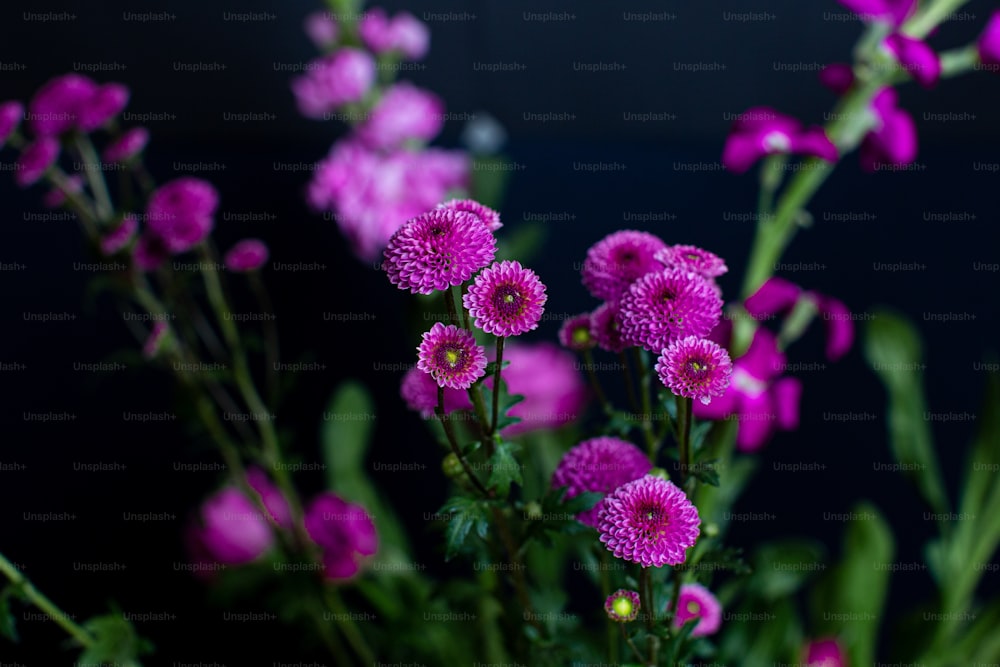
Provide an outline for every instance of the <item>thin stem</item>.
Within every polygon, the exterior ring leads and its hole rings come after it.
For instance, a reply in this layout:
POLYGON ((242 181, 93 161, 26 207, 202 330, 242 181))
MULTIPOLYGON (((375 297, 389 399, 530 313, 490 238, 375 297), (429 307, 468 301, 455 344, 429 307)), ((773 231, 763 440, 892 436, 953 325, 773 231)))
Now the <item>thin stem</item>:
POLYGON ((641 567, 639 580, 640 586, 640 595, 642 607, 646 612, 644 616, 648 635, 648 642, 649 654, 647 664, 651 667, 656 667, 657 663, 658 641, 657 637, 653 634, 656 620, 650 568, 645 567, 641 567))
POLYGON ((450 284, 447 289, 442 294, 449 317, 450 323, 458 327, 462 326, 461 325, 456 308, 454 294, 454 287, 450 284))
POLYGON ((98 219, 102 222, 109 222, 114 212, 114 208, 101 167, 101 162, 93 145, 88 135, 84 134, 77 134, 75 138, 75 144, 83 163, 85 173, 95 198, 97 215, 98 219))
MULTIPOLYGON (((672 598, 669 607, 669 616, 668 621, 673 625, 674 620, 677 616, 679 601, 681 586, 681 578, 679 570, 675 569, 672 586, 672 598)), ((676 629, 679 633, 680 628, 676 629)))
POLYGON ((497 527, 497 531, 507 552, 515 593, 529 623, 538 630, 540 634, 545 631, 534 610, 528 589, 527 580, 525 574, 526 567, 519 555, 519 550, 510 530, 509 522, 501 509, 493 506, 493 514, 497 527))
POLYGON ((623 350, 619 355, 623 371, 623 377, 628 397, 629 403, 634 413, 639 413, 640 409, 639 403, 636 396, 631 372, 626 354, 623 350))
POLYGON ((331 608, 338 616, 338 625, 351 647, 361 659, 365 665, 375 665, 376 656, 364 638, 336 589, 329 589, 327 599, 331 608))
POLYGON ((46 614, 49 618, 55 622, 68 634, 79 642, 83 647, 90 647, 97 641, 88 631, 74 621, 47 597, 36 588, 29 579, 25 577, 15 565, 0 552, 0 570, 19 591, 27 601, 46 614))
POLYGON ((592 387, 600 403, 605 414, 609 415, 613 414, 613 408, 606 396, 601 386, 594 369, 594 361, 592 352, 589 348, 582 351, 586 372, 592 387))
MULTIPOLYGON (((266 377, 268 386, 269 402, 273 407, 277 402, 279 385, 278 378, 278 371, 280 360, 280 350, 277 326, 275 317, 271 317, 263 320, 263 325, 265 340, 265 357, 267 372, 266 377)), ((274 308, 268 292, 259 274, 255 271, 250 273, 249 278, 251 289, 254 293, 263 312, 274 315, 274 308)))
POLYGON ((640 387, 642 411, 642 418, 643 431, 646 442, 648 455, 652 464, 655 465, 658 444, 653 431, 652 422, 653 415, 650 394, 650 370, 642 349, 634 348, 634 356, 640 375, 640 387))
POLYGON ((692 458, 690 435, 692 423, 692 414, 691 398, 678 396, 677 400, 678 420, 678 433, 680 468, 682 485, 690 496, 691 489, 687 488, 690 477, 692 458))
MULTIPOLYGON (((490 431, 492 437, 496 434, 499 412, 499 401, 502 363, 505 337, 499 335, 496 339, 496 359, 494 381, 492 403, 492 418, 490 424, 490 431)), ((491 441, 488 452, 491 456, 493 452, 493 446, 491 441)))
POLYGON ((626 632, 624 623, 618 623, 621 630, 621 635, 632 650, 638 660, 643 663, 647 662, 645 657, 641 651, 627 634, 626 632))
POLYGON ((479 479, 467 461, 458 444, 449 417, 445 414, 444 407, 444 387, 438 387, 438 404, 435 409, 435 413, 443 428, 452 451, 458 459, 463 468, 470 480, 484 497, 490 497, 490 493, 479 479))

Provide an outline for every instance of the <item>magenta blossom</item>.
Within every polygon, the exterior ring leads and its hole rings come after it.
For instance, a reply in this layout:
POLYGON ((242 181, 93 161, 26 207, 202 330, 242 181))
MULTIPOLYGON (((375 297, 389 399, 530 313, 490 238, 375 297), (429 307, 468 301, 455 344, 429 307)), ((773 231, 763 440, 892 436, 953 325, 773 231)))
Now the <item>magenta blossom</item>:
POLYGON ((258 239, 245 239, 236 243, 224 256, 224 263, 227 269, 234 272, 249 272, 258 270, 266 263, 269 253, 266 244, 258 239))
POLYGON ((696 399, 705 404, 710 403, 713 397, 723 395, 731 382, 732 365, 728 352, 712 340, 690 336, 673 342, 663 350, 656 363, 655 369, 662 383, 676 395, 696 399))
POLYGON ((57 139, 47 136, 41 136, 26 147, 16 161, 14 179, 17 184, 22 188, 33 184, 43 177, 46 171, 55 163, 60 151, 60 145, 57 139))
POLYGON ((361 101, 371 88, 376 78, 376 65, 370 54, 356 48, 343 48, 333 53, 322 57, 310 63, 310 69, 303 75, 294 79, 291 84, 300 112, 308 118, 323 119, 347 104, 361 101))
POLYGON ((119 225, 114 229, 106 234, 101 238, 100 245, 102 254, 106 256, 110 256, 115 254, 127 246, 134 239, 138 229, 138 221, 135 215, 130 213, 125 215, 119 225))
POLYGON ((853 69, 849 63, 832 63, 824 67, 819 73, 819 78, 822 85, 837 95, 841 95, 845 93, 850 89, 854 82, 854 76, 853 69))
POLYGON ((394 85, 385 92, 367 119, 356 128, 357 136, 372 148, 381 149, 391 149, 396 148, 409 141, 427 142, 433 139, 441 130, 444 124, 444 102, 436 95, 406 82, 401 82, 394 85))
POLYGON ((120 84, 111 83, 100 85, 84 75, 67 74, 48 81, 36 94, 28 107, 28 120, 34 132, 41 136, 54 136, 75 128, 88 132, 100 127, 122 112, 129 99, 129 90, 120 84))
MULTIPOLYGON (((648 473, 652 465, 644 452, 632 443, 611 436, 602 436, 586 440, 572 448, 562 457, 553 474, 551 484, 553 489, 567 487, 566 498, 572 498, 586 492, 595 492, 606 495, 626 483, 642 477, 648 473)), ((586 525, 596 528, 598 524, 598 514, 603 505, 603 498, 593 507, 577 515, 577 520, 586 525)))
POLYGON ((676 614, 672 623, 673 627, 679 628, 692 619, 697 620, 690 634, 691 637, 698 637, 710 635, 718 631, 722 620, 722 608, 717 598, 706 588, 699 584, 684 584, 681 588, 678 600, 676 614))
POLYGON ((1 149, 6 141, 17 129, 24 111, 23 105, 17 101, 7 101, 0 104, 0 147, 1 149))
POLYGON ((305 19, 304 24, 304 30, 316 47, 322 50, 328 49, 334 46, 337 42, 339 34, 339 28, 337 23, 332 14, 326 11, 318 11, 310 13, 305 19))
POLYGON ((591 315, 591 333, 597 344, 603 350, 614 353, 619 353, 628 347, 623 339, 619 322, 620 308, 617 301, 609 301, 596 308, 591 315))
POLYGON ((842 5, 856 14, 863 22, 879 22, 888 24, 895 29, 901 26, 917 7, 917 0, 837 0, 842 5))
POLYGON ((472 199, 454 199, 441 203, 438 207, 464 211, 476 215, 491 231, 495 232, 503 227, 500 217, 498 212, 472 199))
POLYGON ((67 193, 75 195, 82 192, 85 184, 85 178, 82 174, 76 173, 68 176, 63 187, 54 187, 47 192, 43 198, 42 203, 49 208, 56 208, 63 205, 66 201, 67 193))
POLYGON ((518 261, 505 261, 495 263, 481 271, 475 278, 473 284, 468 286, 463 302, 474 322, 475 326, 492 335, 507 337, 514 336, 536 329, 543 313, 547 298, 544 285, 533 270, 522 267, 518 261))
MULTIPOLYGON (((575 420, 583 413, 588 395, 586 386, 578 370, 574 355, 552 343, 543 342, 532 344, 509 344, 504 351, 504 361, 510 363, 502 372, 502 379, 506 383, 509 395, 524 395, 524 400, 511 408, 508 413, 512 417, 519 417, 521 421, 501 429, 504 436, 510 437, 538 430, 557 428, 575 420)), ((492 374, 485 382, 488 387, 493 388, 492 374)))
POLYGON ((102 156, 105 162, 127 162, 144 150, 150 138, 149 131, 143 127, 134 127, 126 131, 112 143, 105 148, 102 156))
POLYGON ((650 233, 636 230, 621 230, 608 235, 589 248, 581 270, 583 286, 596 298, 610 301, 619 299, 634 282, 648 273, 662 269, 662 264, 655 259, 656 254, 667 247, 660 238, 650 233))
POLYGON ((931 88, 937 83, 941 73, 941 65, 939 57, 927 44, 914 38, 898 33, 890 34, 883 42, 881 47, 896 59, 900 66, 905 70, 921 85, 926 88, 931 88))
POLYGON ((847 667, 848 663, 846 653, 837 640, 833 638, 811 640, 803 649, 803 656, 801 662, 804 667, 847 667))
POLYGON ((191 177, 183 177, 166 183, 153 192, 147 204, 147 228, 160 239, 168 251, 175 254, 190 250, 202 242, 211 231, 214 225, 214 214, 218 204, 218 194, 214 187, 206 181, 191 177))
MULTIPOLYGON (((1000 9, 991 15, 986 27, 977 42, 977 50, 981 63, 988 66, 994 71, 1000 70, 1000 9)), ((0 131, 0 137, 2 137, 2 131, 0 131)))
POLYGON ((425 56, 429 48, 430 33, 425 24, 408 12, 399 12, 390 20, 382 8, 373 8, 367 12, 359 23, 358 28, 359 33, 366 46, 378 55, 394 51, 410 60, 419 60, 425 56))
POLYGON ((170 252, 161 238, 147 230, 137 240, 133 248, 133 259, 137 267, 143 271, 154 271, 160 268, 169 256, 170 252))
POLYGON ((325 578, 336 580, 352 578, 359 571, 362 557, 374 555, 378 548, 378 537, 372 517, 359 505, 349 503, 331 492, 325 492, 315 497, 305 511, 304 525, 309 536, 323 551, 322 558, 325 578))
POLYGON ((155 322, 142 347, 142 355, 144 359, 149 360, 156 358, 164 346, 169 337, 170 329, 168 323, 161 320, 155 322))
POLYGON ((862 168, 869 172, 877 170, 883 164, 903 166, 915 161, 917 153, 917 133, 913 118, 904 110, 897 107, 897 93, 893 87, 884 87, 874 96, 870 109, 876 121, 875 127, 865 136, 859 151, 862 168))
POLYGON ((418 359, 417 368, 431 376, 440 388, 449 388, 459 390, 467 390, 474 382, 485 374, 486 358, 483 348, 477 344, 472 333, 452 325, 436 322, 431 329, 422 335, 422 341, 418 348, 418 359))
POLYGON ((799 401, 802 387, 798 379, 790 377, 780 378, 785 366, 785 355, 778 349, 776 337, 768 330, 762 327, 757 329, 753 340, 747 352, 734 362, 730 385, 723 395, 715 398, 708 405, 697 402, 693 402, 693 413, 696 418, 716 420, 732 418, 738 420, 737 447, 742 451, 755 451, 764 445, 771 437, 776 429, 793 430, 798 426, 799 401))
POLYGON ((782 153, 812 156, 831 162, 835 161, 839 153, 821 126, 815 126, 803 129, 797 120, 766 107, 755 107, 744 112, 734 123, 723 150, 722 164, 733 173, 744 173, 758 160, 766 155, 782 153))
POLYGON ((581 352, 591 349, 596 346, 597 342, 592 332, 593 326, 592 313, 583 313, 566 319, 558 332, 558 337, 561 345, 570 350, 581 352))
MULTIPOLYGON (((422 418, 427 419, 433 417, 438 404, 438 386, 431 375, 414 366, 403 377, 400 388, 400 394, 409 409, 419 412, 422 418)), ((444 413, 449 415, 452 411, 471 409, 472 407, 467 391, 444 387, 444 413)))
POLYGON ((118 83, 109 83, 98 86, 91 97, 79 109, 78 127, 85 132, 90 132, 103 126, 121 113, 129 101, 130 95, 129 89, 118 83))

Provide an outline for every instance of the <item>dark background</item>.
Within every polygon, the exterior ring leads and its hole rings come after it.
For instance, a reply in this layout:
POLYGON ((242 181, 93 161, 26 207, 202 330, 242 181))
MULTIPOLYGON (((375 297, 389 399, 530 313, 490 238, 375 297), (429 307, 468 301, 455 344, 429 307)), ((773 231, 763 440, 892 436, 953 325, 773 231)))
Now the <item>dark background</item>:
MULTIPOLYGON (((595 306, 578 281, 578 265, 590 245, 612 230, 639 226, 674 242, 699 243, 726 258, 731 272, 720 281, 730 299, 736 295, 754 225, 738 217, 754 210, 755 178, 730 176, 717 163, 733 115, 762 103, 817 123, 835 100, 815 80, 821 64, 845 59, 861 28, 835 2, 603 3, 447 2, 406 3, 432 30, 432 53, 408 78, 443 95, 454 115, 492 112, 510 133, 505 152, 517 164, 502 211, 507 233, 526 225, 544 226, 548 243, 531 263, 549 287, 551 313, 575 313, 595 306), (668 12, 663 21, 625 21, 624 11, 668 12), (671 114, 669 121, 625 121, 626 112, 671 114), (581 172, 574 163, 617 163, 614 171, 581 172), (660 220, 641 225, 623 221, 628 213, 655 213, 660 220), (519 63, 519 70, 490 73, 476 63, 519 63), (579 63, 611 63, 617 71, 580 71, 579 63), (538 122, 543 113, 570 114, 571 120, 538 122), (538 223, 546 212, 570 219, 538 223), (752 21, 733 20, 746 10, 758 13, 752 21), (709 71, 686 71, 692 63, 704 63, 709 71), (536 20, 548 11, 564 20, 536 20)), ((131 87, 133 113, 169 114, 170 119, 150 123, 149 168, 161 182, 187 172, 179 162, 216 165, 195 174, 216 184, 223 199, 215 237, 221 248, 244 236, 260 236, 271 245, 273 262, 321 262, 316 272, 266 271, 287 361, 310 353, 326 370, 297 374, 297 390, 279 413, 307 462, 318 460, 316 434, 329 392, 345 378, 360 378, 374 392, 377 410, 373 473, 406 520, 431 571, 448 573, 421 518, 445 498, 434 448, 398 398, 399 373, 378 370, 375 363, 410 363, 416 338, 399 336, 406 300, 382 275, 352 257, 334 223, 307 211, 300 195, 309 175, 286 165, 309 165, 322 157, 343 128, 297 116, 286 68, 316 55, 300 27, 313 2, 181 3, 137 9, 127 2, 81 6, 5 7, 0 14, 0 99, 26 99, 51 76, 75 70, 131 87), (428 462, 428 474, 375 472, 375 462, 428 462), (167 11, 172 19, 148 22, 125 21, 123 11, 167 11), (228 113, 274 113, 274 120, 240 123, 223 120, 228 113), (71 18, 47 22, 26 19, 25 11, 66 11, 71 18), (370 313, 368 321, 325 322, 323 313, 370 313), (267 213, 267 222, 225 221, 223 213, 267 213), (176 63, 217 63, 218 71, 176 71, 176 63), (228 12, 265 13, 250 23, 225 20, 228 12)), ((106 610, 110 599, 132 612, 181 612, 171 621, 139 624, 161 649, 149 663, 238 661, 245 655, 287 661, 309 657, 286 648, 296 635, 280 623, 226 623, 200 583, 174 566, 186 560, 180 541, 187 515, 222 477, 216 473, 177 473, 175 462, 216 461, 213 449, 177 422, 152 425, 123 422, 122 411, 171 411, 174 383, 164 373, 134 367, 117 373, 75 372, 72 363, 102 361, 131 341, 116 303, 102 298, 92 310, 81 307, 91 273, 73 270, 86 256, 73 221, 33 221, 28 213, 42 213, 40 186, 21 192, 5 173, 0 178, 1 261, 25 266, 0 273, 3 296, 0 361, 26 368, 3 373, 3 463, 21 467, 0 472, 0 548, 61 605, 83 619, 106 610), (75 420, 62 424, 26 422, 25 412, 73 412, 75 420), (77 319, 42 324, 23 320, 28 312, 69 312, 77 319), (142 523, 123 520, 122 512, 168 512, 177 519, 142 523), (24 520, 25 512, 70 512, 75 520, 44 523, 24 520), (125 471, 97 473, 73 471, 79 463, 123 463, 125 471), (124 564, 118 573, 74 572, 80 562, 124 564), (215 638, 208 644, 176 640, 193 634, 215 638)), ((965 414, 965 419, 933 424, 942 466, 954 498, 967 442, 974 433, 985 374, 973 368, 996 343, 998 274, 972 265, 998 262, 996 194, 1000 151, 1000 76, 979 72, 926 90, 903 85, 900 102, 915 116, 922 141, 917 171, 863 175, 850 155, 810 207, 816 224, 796 238, 783 260, 808 267, 780 273, 808 288, 838 296, 857 314, 889 303, 915 320, 925 337, 929 412, 965 414), (919 263, 920 270, 888 272, 876 264, 919 263), (933 321, 939 313, 966 314, 964 322, 933 321), (837 222, 842 213, 869 214, 864 222, 837 222), (967 220, 939 222, 934 213, 966 214, 967 220)), ((921 546, 934 532, 917 494, 898 474, 875 471, 872 463, 892 461, 885 439, 884 394, 856 346, 842 362, 798 373, 805 385, 800 431, 776 436, 761 454, 761 471, 736 511, 770 513, 774 520, 734 524, 730 542, 747 546, 778 535, 815 536, 835 554, 844 524, 823 518, 868 497, 884 509, 898 539, 897 562, 921 562, 921 546), (825 464, 823 471, 792 473, 774 469, 777 462, 825 464), (856 415, 846 423, 827 413, 856 415)), ((70 663, 56 628, 22 619, 23 646, 0 642, 0 658, 34 666, 70 663)), ((930 41, 938 49, 965 45, 985 23, 991 3, 973 1, 930 41)), ((893 575, 891 614, 932 595, 930 575, 920 570, 893 575)), ((822 362, 822 335, 818 325, 790 351, 789 362, 822 362)), ((305 472, 296 478, 307 494, 320 489, 322 475, 305 472)), ((456 147, 462 123, 454 120, 437 143, 456 147)), ((559 321, 548 321, 531 339, 553 339, 559 321)))

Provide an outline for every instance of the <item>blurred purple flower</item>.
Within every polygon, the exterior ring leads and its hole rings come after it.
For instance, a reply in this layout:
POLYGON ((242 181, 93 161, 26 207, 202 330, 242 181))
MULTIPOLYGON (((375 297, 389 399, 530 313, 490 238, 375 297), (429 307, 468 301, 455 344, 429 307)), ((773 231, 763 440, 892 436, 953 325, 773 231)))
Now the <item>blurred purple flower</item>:
POLYGON ((376 68, 374 60, 367 52, 353 48, 342 48, 335 52, 312 61, 307 72, 293 80, 291 85, 300 113, 308 118, 323 119, 344 105, 361 101, 371 88, 376 78, 376 68))
POLYGON ((831 162, 837 159, 838 151, 821 127, 815 126, 804 129, 796 119, 779 113, 767 107, 755 107, 744 112, 734 124, 723 149, 722 164, 733 173, 744 173, 758 160, 766 155, 781 153, 801 154, 815 157, 831 162))
MULTIPOLYGON (((578 371, 575 355, 550 342, 510 344, 504 349, 504 361, 511 362, 501 373, 510 395, 524 395, 524 400, 511 408, 508 413, 511 417, 519 417, 522 421, 502 429, 503 436, 511 437, 542 429, 551 429, 559 427, 577 419, 583 412, 588 395, 586 386, 578 371)), ((485 382, 489 388, 493 386, 492 374, 485 382)))
POLYGON ((897 94, 894 88, 884 87, 874 96, 870 109, 876 120, 876 125, 863 139, 859 152, 862 169, 870 172, 875 171, 883 164, 899 166, 907 165, 915 160, 917 153, 917 135, 915 122, 908 112, 897 107, 897 94))
POLYGON ((373 520, 361 506, 348 503, 331 492, 324 492, 315 497, 306 509, 304 523, 309 536, 323 551, 324 574, 329 579, 349 579, 359 572, 361 557, 374 555, 378 547, 378 538, 373 520))
POLYGON ((378 149, 394 149, 409 141, 430 142, 441 130, 444 123, 444 103, 439 97, 428 91, 419 88, 407 82, 401 82, 390 87, 382 96, 367 119, 356 128, 357 136, 369 146, 378 149))

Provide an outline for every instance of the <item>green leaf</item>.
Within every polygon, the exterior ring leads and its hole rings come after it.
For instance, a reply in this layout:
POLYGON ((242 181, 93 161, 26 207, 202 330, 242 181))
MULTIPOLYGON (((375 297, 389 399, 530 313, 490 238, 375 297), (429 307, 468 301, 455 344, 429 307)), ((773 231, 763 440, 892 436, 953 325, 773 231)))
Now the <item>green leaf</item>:
POLYGON ((924 416, 926 405, 923 388, 923 358, 920 337, 915 327, 901 316, 885 311, 878 311, 867 327, 864 343, 865 356, 886 388, 888 395, 887 425, 893 454, 906 474, 911 477, 929 506, 937 513, 949 513, 949 504, 936 457, 930 427, 924 416))
POLYGON ((439 512, 452 515, 445 530, 446 546, 445 560, 450 560, 462 549, 473 527, 481 538, 485 538, 489 525, 489 511, 486 503, 480 500, 458 496, 451 499, 443 505, 439 512))
POLYGON ((16 627, 16 619, 11 609, 10 604, 11 598, 20 599, 24 599, 23 594, 19 586, 12 584, 5 587, 0 593, 0 636, 5 637, 11 641, 16 643, 20 640, 16 627))
POLYGON ((753 593, 767 600, 774 600, 794 594, 812 574, 826 571, 821 544, 804 540, 784 540, 763 545, 755 552, 753 562, 755 575, 750 581, 750 588, 753 593))
POLYGON ((843 641, 849 657, 848 664, 859 665, 872 664, 875 656, 875 646, 880 620, 884 606, 894 555, 894 540, 889 527, 874 506, 862 502, 851 513, 852 519, 846 529, 842 560, 817 585, 813 599, 814 626, 821 632, 837 636, 843 641))
POLYGON ((491 488, 495 487, 500 498, 508 498, 512 482, 523 486, 523 480, 521 470, 521 465, 514 456, 517 447, 514 443, 507 441, 501 441, 497 446, 488 463, 490 470, 487 487, 491 488))
POLYGON ((986 508, 991 489, 995 491, 997 487, 997 473, 1000 468, 1000 372, 993 371, 987 375, 987 385, 982 408, 979 412, 980 424, 968 458, 966 469, 960 506, 960 513, 971 514, 982 511, 986 508))
POLYGON ((78 662, 89 664, 112 664, 133 667, 139 667, 138 656, 152 651, 152 645, 147 641, 139 637, 131 623, 119 612, 89 619, 83 626, 94 638, 94 643, 83 651, 78 662))

